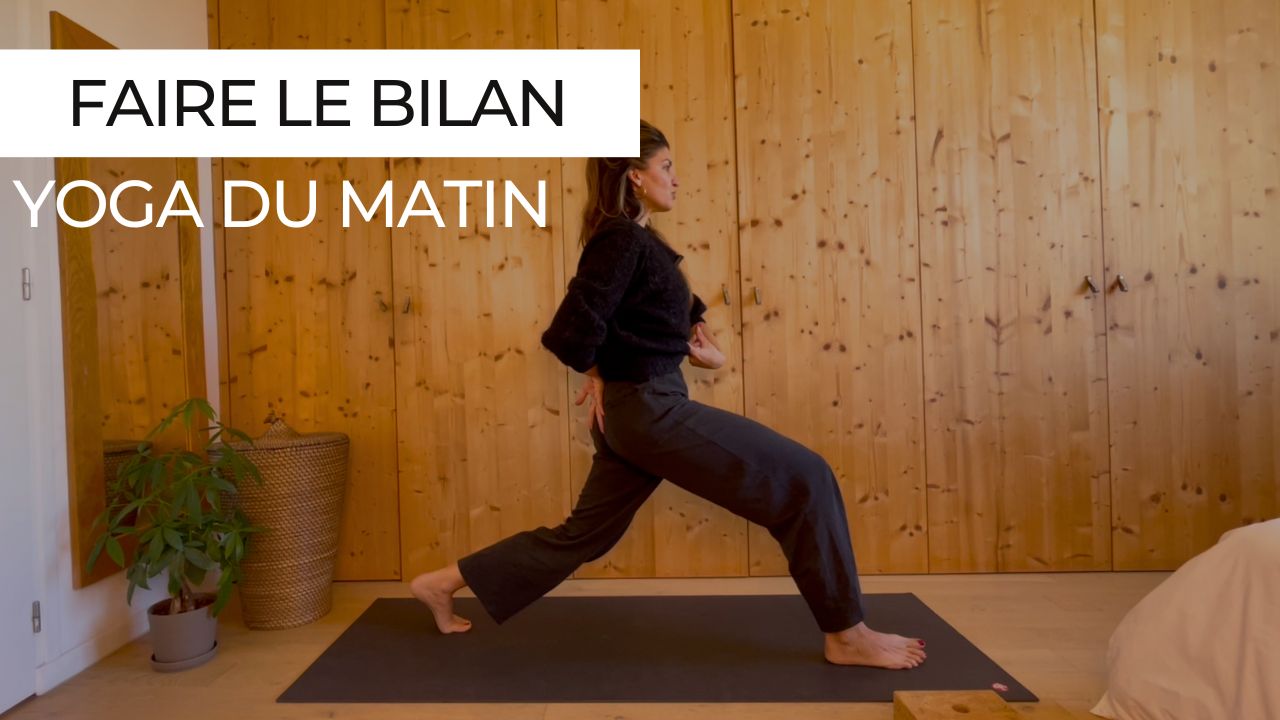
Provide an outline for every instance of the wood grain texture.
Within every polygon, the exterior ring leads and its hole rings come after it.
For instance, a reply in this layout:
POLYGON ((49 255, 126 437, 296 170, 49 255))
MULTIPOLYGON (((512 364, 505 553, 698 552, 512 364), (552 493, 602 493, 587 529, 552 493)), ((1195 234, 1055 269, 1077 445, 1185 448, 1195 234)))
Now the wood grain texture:
POLYGON ((1280 250, 1280 7, 1271 0, 1233 0, 1220 4, 1189 1, 1099 0, 1097 9, 1106 246, 1114 490, 1114 556, 1116 569, 1173 568, 1213 544, 1222 532, 1240 525, 1275 517, 1280 510, 1280 250), (1126 294, 1115 286, 1122 274, 1131 288, 1126 294))
MULTIPOLYGON (((84 567, 97 536, 92 532, 94 520, 106 509, 105 467, 103 458, 104 438, 101 404, 101 375, 97 342, 98 315, 96 286, 93 271, 93 244, 89 228, 74 228, 59 221, 59 265, 62 311, 62 335, 68 463, 68 482, 73 580, 74 587, 82 588, 120 570, 106 557, 91 570, 84 567)), ((88 176, 88 160, 84 158, 60 158, 55 160, 55 174, 60 184, 88 176)), ((67 198, 65 211, 78 219, 91 217, 93 210, 87 206, 88 193, 70 193, 67 198)))
POLYGON ((220 15, 219 0, 207 0, 206 7, 207 31, 208 31, 207 46, 210 49, 218 49, 220 46, 220 38, 219 21, 220 15))
MULTIPOLYGON (((742 0, 733 6, 746 414, 813 449, 828 460, 840 480, 861 572, 921 572, 927 568, 927 549, 914 147, 910 7, 909 3, 815 2, 802 6, 771 0, 742 0)), ((760 527, 751 527, 751 574, 781 574, 787 567, 775 541, 760 527)))
POLYGON ((1085 276, 1102 277, 1092 5, 1088 0, 1048 3, 955 2, 919 0, 913 4, 923 301, 931 572, 1104 569, 1110 565, 1109 500, 1104 307, 1085 285, 1085 276))
MULTIPOLYGON (((212 229, 214 264, 212 276, 214 280, 214 294, 216 311, 218 366, 218 409, 221 421, 234 428, 235 422, 230 414, 232 405, 230 401, 227 322, 226 282, 226 250, 223 217, 223 158, 211 158, 212 229)), ((220 49, 220 0, 208 0, 207 11, 209 39, 208 49, 220 49)))
MULTIPOLYGON (((728 360, 717 372, 685 364, 682 368, 693 400, 741 414, 742 410, 742 373, 735 196, 736 188, 730 11, 727 0, 701 3, 628 0, 586 3, 562 0, 558 6, 561 48, 639 48, 641 70, 640 115, 662 131, 670 143, 680 192, 674 210, 654 217, 654 226, 685 259, 680 262, 693 291, 709 305, 705 318, 728 360)), ((670 483, 663 482, 637 514, 625 536, 609 554, 579 570, 579 577, 746 575, 747 571, 747 521, 670 483)), ((564 159, 565 265, 571 277, 581 252, 578 240, 586 197, 585 160, 564 159)), ((587 404, 572 410, 572 481, 575 498, 588 474, 594 449, 588 430, 587 404)), ((575 397, 584 379, 570 370, 570 392, 575 397)))
MULTIPOLYGON (((397 211, 406 205, 416 180, 424 180, 446 221, 443 229, 431 218, 416 218, 392 231, 402 543, 405 577, 433 569, 519 531, 559 524, 569 512, 566 374, 555 357, 541 347, 540 336, 559 302, 563 236, 559 197, 560 165, 556 159, 438 159, 396 158, 392 162, 397 211), (535 205, 539 181, 545 183, 548 225, 540 228, 515 204, 512 227, 506 227, 503 181, 511 181, 535 205), (486 189, 469 189, 465 227, 460 227, 458 192, 442 185, 444 179, 494 181, 494 225, 488 228, 486 189)), ((554 3, 497 1, 458 3, 393 1, 388 6, 388 36, 391 47, 409 49, 533 49, 556 47, 554 3)))
MULTIPOLYGON (((1173 567, 1229 527, 1280 513, 1276 413, 1280 307, 1274 217, 1279 212, 1277 8, 1268 0, 1232 0, 1218 9, 1182 0, 1099 0, 1096 42, 1092 3, 787 3, 776 0, 725 3, 388 0, 384 3, 209 0, 222 47, 638 47, 642 58, 641 112, 671 138, 683 191, 677 211, 656 221, 678 251, 730 360, 721 372, 685 369, 695 399, 756 418, 822 453, 841 479, 863 572, 1085 569, 1116 567, 1173 567), (1104 288, 1096 297, 1085 288, 1086 274, 1104 288), (1132 292, 1114 287, 1124 273, 1132 292)), ((556 524, 570 508, 591 461, 585 409, 570 404, 581 384, 537 343, 577 262, 582 160, 319 160, 225 162, 215 173, 264 181, 322 178, 322 210, 310 236, 282 229, 229 232, 214 254, 224 287, 226 416, 250 428, 292 393, 307 421, 350 431, 370 456, 353 467, 354 519, 343 540, 365 548, 344 556, 343 577, 389 577, 385 568, 426 569, 533 524, 556 524), (421 219, 402 231, 317 229, 339 216, 337 184, 352 173, 367 196, 394 177, 402 205, 411 181, 422 177, 441 201, 444 178, 512 179, 525 189, 547 180, 551 226, 484 229, 475 189, 470 227, 441 230, 421 219), (278 302, 279 283, 342 279, 354 271, 359 280, 278 302)), ((665 483, 611 554, 581 570, 584 576, 784 574, 784 560, 766 532, 665 483)))
POLYGON ((985 720, 1018 720, 1020 714, 992 690, 971 691, 895 691, 894 696, 894 720, 955 720, 959 718, 979 717, 985 720))
MULTIPOLYGON (((371 198, 388 178, 387 161, 375 158, 227 159, 222 162, 223 178, 258 181, 271 194, 271 216, 253 228, 225 228, 226 296, 229 410, 238 427, 257 435, 269 413, 283 418, 299 431, 340 431, 351 437, 351 459, 336 573, 339 579, 397 579, 401 573, 396 445, 396 413, 390 231, 379 224, 359 222, 342 228, 342 182, 349 179, 365 199, 371 198), (317 183, 317 209, 314 222, 304 228, 288 228, 276 219, 276 182, 284 181, 283 210, 294 220, 306 216, 309 180, 317 183)), ((219 28, 222 48, 382 48, 386 42, 382 3, 225 0, 220 1, 219 28)), ((254 217, 261 205, 254 193, 236 190, 236 218, 254 217)))
POLYGON ((211 163, 211 176, 213 184, 213 201, 214 285, 215 304, 218 309, 216 314, 218 358, 218 387, 219 411, 222 422, 234 428, 236 421, 232 416, 233 405, 230 398, 230 378, 228 320, 226 286, 227 268, 226 239, 223 215, 224 158, 212 158, 211 163))
POLYGON ((117 48, 108 41, 98 36, 61 13, 54 11, 50 11, 51 49, 100 50, 117 48))

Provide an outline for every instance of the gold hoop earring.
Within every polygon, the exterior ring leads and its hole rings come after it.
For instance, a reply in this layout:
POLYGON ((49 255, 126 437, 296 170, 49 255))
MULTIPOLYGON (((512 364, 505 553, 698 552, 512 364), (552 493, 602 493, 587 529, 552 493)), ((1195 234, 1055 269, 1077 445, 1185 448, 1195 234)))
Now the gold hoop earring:
POLYGON ((647 192, 645 190, 644 186, 638 183, 635 187, 639 190, 638 197, 643 198, 647 196, 647 192))

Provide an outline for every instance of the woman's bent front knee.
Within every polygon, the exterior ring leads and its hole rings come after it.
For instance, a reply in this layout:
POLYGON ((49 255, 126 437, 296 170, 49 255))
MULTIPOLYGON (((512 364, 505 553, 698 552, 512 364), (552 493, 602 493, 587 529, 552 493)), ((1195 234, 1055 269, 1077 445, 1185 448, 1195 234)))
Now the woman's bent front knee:
POLYGON ((793 479, 798 493, 806 499, 825 501, 834 492, 838 492, 838 483, 834 471, 828 462, 816 452, 807 449, 798 455, 793 471, 793 479))

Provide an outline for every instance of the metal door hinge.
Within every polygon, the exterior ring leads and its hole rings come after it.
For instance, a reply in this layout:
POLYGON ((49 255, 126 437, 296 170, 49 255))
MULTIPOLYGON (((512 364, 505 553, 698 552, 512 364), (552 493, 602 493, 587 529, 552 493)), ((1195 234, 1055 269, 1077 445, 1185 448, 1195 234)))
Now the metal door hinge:
POLYGON ((22 297, 24 301, 30 301, 32 296, 31 291, 31 275, 30 268, 24 267, 21 272, 22 282, 22 297))
POLYGON ((39 601, 34 601, 32 607, 32 620, 33 634, 37 634, 41 632, 42 627, 41 618, 41 609, 39 601))

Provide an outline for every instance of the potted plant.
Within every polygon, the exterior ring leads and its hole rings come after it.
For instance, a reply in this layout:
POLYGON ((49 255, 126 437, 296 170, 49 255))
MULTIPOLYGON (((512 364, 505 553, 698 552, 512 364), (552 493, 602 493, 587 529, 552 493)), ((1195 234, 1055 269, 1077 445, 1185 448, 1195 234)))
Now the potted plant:
POLYGON ((149 582, 167 570, 169 597, 148 607, 148 617, 153 647, 152 665, 157 670, 168 671, 192 668, 210 659, 217 650, 217 616, 227 603, 240 572, 247 537, 257 530, 228 499, 236 493, 236 482, 250 478, 262 482, 257 467, 221 440, 226 436, 252 444, 246 434, 221 424, 211 406, 203 399, 190 399, 176 406, 151 432, 109 482, 109 505, 94 524, 106 528, 92 549, 87 563, 91 569, 103 552, 127 571, 129 604, 137 587, 149 589, 149 582), (160 449, 154 440, 179 421, 192 437, 191 428, 199 421, 209 437, 201 453, 182 448, 160 449), (219 571, 216 594, 198 592, 210 571, 219 571))

